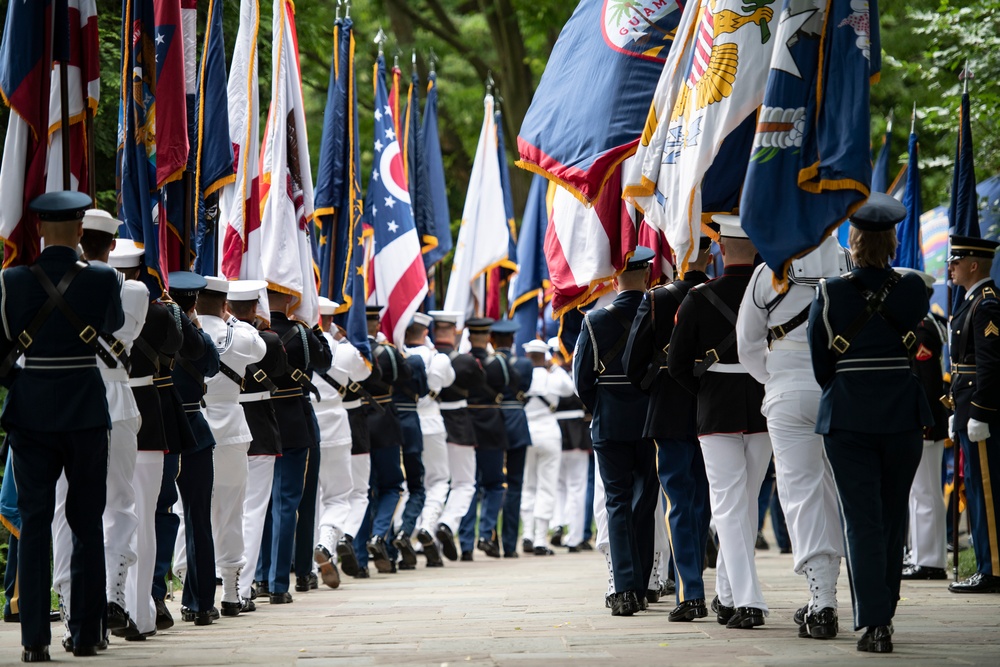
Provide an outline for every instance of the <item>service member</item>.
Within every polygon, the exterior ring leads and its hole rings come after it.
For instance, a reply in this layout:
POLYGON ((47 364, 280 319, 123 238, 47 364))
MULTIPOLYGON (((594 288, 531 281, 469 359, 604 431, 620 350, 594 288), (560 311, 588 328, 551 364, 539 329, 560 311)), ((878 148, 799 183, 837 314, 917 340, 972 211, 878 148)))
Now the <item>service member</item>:
POLYGON ((622 357, 632 324, 649 279, 649 264, 654 257, 653 251, 639 245, 621 274, 613 282, 618 295, 610 305, 587 313, 574 353, 574 378, 578 394, 593 415, 592 432, 594 449, 604 490, 614 591, 609 600, 613 615, 630 616, 644 608, 646 592, 653 566, 653 519, 659 488, 655 478, 655 452, 652 442, 642 436, 649 399, 630 384, 624 373, 622 357))
POLYGON ((9 391, 0 422, 10 435, 14 472, 18 486, 18 507, 22 520, 19 547, 20 620, 23 662, 48 661, 51 636, 49 548, 55 501, 55 482, 64 470, 68 481, 67 520, 74 534, 71 578, 78 591, 69 613, 74 655, 96 656, 106 605, 103 520, 110 421, 104 385, 94 356, 99 335, 110 336, 125 323, 118 277, 111 268, 79 262, 76 247, 81 237, 84 212, 91 207, 91 198, 78 192, 52 192, 34 199, 29 206, 40 220, 39 231, 46 246, 33 265, 13 267, 0 273, 0 314, 4 331, 0 344, 0 378, 9 391), (48 411, 40 421, 37 406, 50 405, 56 395, 62 399, 62 409, 48 411), (23 369, 15 365, 21 354, 25 356, 23 369))
POLYGON ((997 522, 1000 517, 1000 491, 994 490, 994 479, 1000 487, 1000 328, 1000 291, 989 276, 998 242, 952 235, 949 259, 949 275, 953 284, 966 290, 966 295, 952 316, 950 353, 952 365, 951 399, 955 410, 953 431, 961 445, 965 461, 965 483, 977 570, 969 579, 949 585, 949 590, 956 593, 1000 593, 1000 551, 997 522))

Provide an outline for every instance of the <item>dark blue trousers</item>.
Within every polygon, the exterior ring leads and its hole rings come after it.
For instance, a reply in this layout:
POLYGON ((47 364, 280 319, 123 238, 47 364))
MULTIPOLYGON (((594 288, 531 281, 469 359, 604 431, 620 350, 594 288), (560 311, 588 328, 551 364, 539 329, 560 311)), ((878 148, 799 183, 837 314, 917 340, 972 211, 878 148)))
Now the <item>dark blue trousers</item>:
POLYGON ((480 500, 478 530, 479 539, 495 540, 499 515, 504 499, 504 451, 500 449, 488 449, 476 448, 477 479, 477 492, 467 513, 460 523, 459 540, 462 551, 473 551, 476 539, 476 522, 477 500, 480 500))
POLYGON ((593 536, 594 512, 593 506, 594 502, 595 486, 595 470, 596 466, 593 451, 591 451, 589 457, 588 478, 585 508, 584 527, 584 541, 589 542, 593 536))
POLYGON ((368 560, 366 545, 371 536, 381 536, 387 540, 387 550, 391 558, 395 558, 396 550, 391 544, 392 517, 402 495, 402 486, 404 482, 403 470, 400 463, 401 451, 400 446, 379 447, 371 450, 370 489, 369 509, 354 541, 355 551, 361 567, 366 567, 368 560))
POLYGON ((426 495, 424 483, 425 468, 423 464, 421 451, 411 452, 403 451, 402 460, 408 496, 402 515, 400 531, 406 536, 410 536, 414 533, 416 523, 424 506, 426 495))
POLYGON ((686 600, 704 599, 703 563, 711 513, 709 490, 701 447, 696 437, 689 439, 664 439, 656 441, 659 481, 665 495, 668 526, 668 536, 674 563, 673 576, 676 583, 676 599, 678 604, 686 600))
POLYGON ((308 576, 312 569, 313 563, 313 554, 316 517, 316 504, 321 453, 321 449, 317 446, 308 449, 308 457, 302 496, 298 506, 295 536, 294 569, 297 577, 308 576))
POLYGON ((61 473, 65 470, 68 486, 65 510, 67 522, 73 533, 73 547, 71 561, 71 604, 69 626, 75 646, 95 646, 102 640, 102 625, 106 611, 106 579, 102 515, 105 508, 108 446, 109 433, 105 427, 66 432, 42 432, 18 429, 10 433, 14 475, 17 481, 21 531, 18 543, 18 567, 21 644, 27 647, 50 645, 51 528, 55 507, 55 487, 61 473))
POLYGON ((155 513, 156 557, 151 592, 152 596, 157 599, 165 599, 168 590, 166 578, 170 570, 180 519, 172 510, 173 505, 178 501, 178 495, 176 482, 179 470, 179 454, 165 454, 163 472, 155 513))
POLYGON ((185 533, 187 564, 182 601, 182 605, 194 611, 203 611, 213 609, 215 600, 215 563, 214 540, 212 530, 212 496, 214 484, 214 447, 206 447, 195 451, 183 452, 180 457, 180 471, 177 477, 177 485, 184 508, 185 533))
POLYGON ((998 528, 997 521, 1000 516, 1000 434, 992 434, 988 440, 974 443, 970 441, 967 433, 964 429, 958 433, 964 458, 965 487, 968 504, 972 538, 978 573, 1000 577, 1000 548, 998 544, 998 528))
POLYGON ((849 576, 851 585, 855 628, 888 625, 894 615, 899 597, 910 488, 923 452, 922 430, 888 434, 867 434, 853 431, 833 430, 824 436, 825 447, 835 478, 846 528, 849 576))
POLYGON ((308 457, 310 450, 306 448, 283 449, 282 455, 276 459, 274 472, 271 502, 271 538, 270 565, 268 574, 269 590, 270 594, 285 593, 289 588, 290 570, 292 565, 297 511, 302 498, 308 457))
POLYGON ((654 517, 660 487, 656 480, 655 447, 651 440, 641 439, 634 441, 595 440, 593 444, 604 486, 615 588, 619 592, 632 591, 644 596, 652 569, 654 550, 654 517))
POLYGON ((520 510, 524 471, 527 447, 521 447, 514 449, 506 450, 506 489, 503 504, 503 515, 501 531, 503 550, 504 554, 517 553, 517 546, 520 521, 520 510))

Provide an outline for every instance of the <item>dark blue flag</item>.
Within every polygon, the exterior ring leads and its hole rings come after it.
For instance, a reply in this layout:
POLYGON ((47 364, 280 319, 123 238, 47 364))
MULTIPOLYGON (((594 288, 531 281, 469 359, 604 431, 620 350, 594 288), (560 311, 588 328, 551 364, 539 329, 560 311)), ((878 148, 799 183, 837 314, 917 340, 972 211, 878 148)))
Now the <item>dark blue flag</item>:
POLYGON ((905 193, 903 197, 903 203, 907 210, 907 217, 897 225, 898 246, 896 256, 893 262, 893 266, 924 270, 924 261, 920 230, 920 217, 922 213, 922 200, 920 178, 918 163, 918 144, 916 132, 911 132, 909 139, 909 152, 905 193))
POLYGON ((885 133, 882 146, 875 160, 873 169, 871 191, 885 193, 889 191, 890 181, 890 170, 891 130, 892 124, 890 119, 885 133))
POLYGON ((508 241, 507 268, 501 268, 501 279, 507 279, 512 271, 516 270, 517 262, 517 236, 509 167, 506 154, 502 114, 498 103, 494 114, 495 124, 497 131, 498 156, 501 186, 503 193, 505 215, 508 227, 508 241))
POLYGON ((436 238, 436 245, 424 254, 425 266, 432 266, 442 259, 451 249, 453 244, 450 227, 450 216, 438 128, 437 97, 437 85, 435 71, 430 71, 427 97, 425 102, 422 135, 424 143, 424 170, 427 175, 427 195, 433 215, 433 223, 430 228, 431 232, 436 238))
POLYGON ((429 176, 425 167, 424 144, 420 119, 419 96, 419 78, 415 70, 411 76, 411 81, 408 91, 406 116, 403 129, 404 135, 403 147, 407 172, 407 180, 414 221, 420 241, 425 268, 429 269, 434 264, 428 261, 428 255, 437 245, 437 238, 434 232, 434 221, 433 202, 429 190, 429 176))
POLYGON ((549 283, 549 277, 544 251, 544 243, 549 214, 547 198, 550 183, 542 175, 534 175, 529 189, 519 237, 517 251, 519 260, 518 273, 512 280, 509 296, 509 306, 510 318, 516 321, 520 327, 515 335, 515 349, 520 350, 522 344, 538 337, 539 328, 540 306, 549 283))
POLYGON ((963 236, 980 237, 979 210, 976 186, 970 118, 970 100, 969 95, 966 91, 962 97, 960 109, 960 131, 957 146, 955 167, 953 176, 951 200, 948 213, 950 233, 963 236))

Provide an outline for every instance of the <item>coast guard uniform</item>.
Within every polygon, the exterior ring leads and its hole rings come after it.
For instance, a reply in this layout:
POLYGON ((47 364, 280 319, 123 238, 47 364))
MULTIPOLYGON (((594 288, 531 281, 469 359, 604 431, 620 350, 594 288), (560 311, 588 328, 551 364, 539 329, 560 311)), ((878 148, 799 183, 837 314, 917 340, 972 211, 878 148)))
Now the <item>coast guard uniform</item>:
MULTIPOLYGON (((822 389, 816 431, 823 434, 844 517, 855 629, 869 628, 858 649, 880 652, 891 648, 891 623, 899 596, 909 490, 922 453, 922 429, 933 421, 923 389, 909 367, 916 325, 926 316, 929 304, 925 286, 917 275, 901 275, 886 267, 858 267, 842 277, 821 281, 809 315, 809 338, 814 374, 822 389)), ((905 207, 887 195, 875 192, 850 220, 864 232, 890 230, 906 215, 905 207)))
POLYGON ((805 325, 818 281, 823 278, 839 276, 850 268, 847 254, 831 235, 817 249, 794 261, 788 273, 789 289, 780 295, 773 287, 774 272, 764 264, 757 267, 741 304, 737 326, 737 344, 740 361, 750 374, 766 388, 762 408, 773 447, 777 487, 793 550, 795 572, 805 576, 811 592, 811 599, 803 616, 801 637, 830 638, 837 633, 837 607, 836 588, 843 548, 843 539, 835 484, 821 436, 816 433, 815 423, 820 399, 820 388, 810 373, 811 363, 805 325))
MULTIPOLYGON (((950 352, 952 371, 951 396, 954 406, 954 430, 960 443, 965 462, 965 482, 977 571, 968 580, 951 584, 948 589, 956 593, 1000 593, 1000 541, 998 537, 1000 514, 1000 334, 1000 290, 992 279, 986 279, 971 287, 952 315, 950 352)), ((951 258, 972 257, 993 258, 998 242, 965 237, 951 236, 951 258)))
MULTIPOLYGON (((0 315, 4 332, 0 344, 0 378, 9 391, 0 421, 10 436, 21 523, 18 557, 22 659, 26 661, 46 660, 51 637, 49 548, 57 478, 65 470, 68 481, 67 518, 75 536, 71 580, 77 591, 70 610, 70 625, 75 655, 94 655, 101 640, 101 627, 106 605, 104 543, 101 519, 104 510, 110 421, 104 385, 94 355, 97 335, 110 336, 125 323, 118 278, 112 268, 81 263, 74 248, 53 244, 42 251, 33 265, 13 267, 0 273, 0 315), (38 406, 52 405, 53 397, 60 397, 60 409, 47 411, 44 419, 39 419, 38 406), (14 364, 23 353, 24 369, 14 364)), ((53 192, 34 199, 29 206, 43 222, 79 224, 92 200, 80 192, 53 192)))

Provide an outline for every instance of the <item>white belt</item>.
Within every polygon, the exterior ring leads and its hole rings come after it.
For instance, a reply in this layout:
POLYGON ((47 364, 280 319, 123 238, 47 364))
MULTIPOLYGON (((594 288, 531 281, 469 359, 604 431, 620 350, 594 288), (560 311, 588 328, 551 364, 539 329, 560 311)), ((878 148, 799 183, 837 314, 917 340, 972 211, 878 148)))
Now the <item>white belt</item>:
POLYGON ((129 387, 134 388, 149 386, 152 386, 153 382, 153 375, 134 378, 129 378, 128 383, 129 387))
MULTIPOLYGON (((267 390, 263 392, 249 393, 239 395, 238 400, 239 403, 248 403, 269 400, 271 396, 267 390)), ((208 397, 206 397, 206 403, 207 401, 208 397)))
POLYGON ((732 374, 744 374, 748 372, 743 365, 739 363, 715 363, 706 370, 710 372, 732 374))
POLYGON ((808 342, 785 340, 787 339, 780 339, 772 341, 770 348, 773 351, 779 350, 786 351, 809 351, 810 349, 808 342))
POLYGON ((346 401, 341 404, 345 410, 358 409, 362 404, 361 399, 354 399, 356 400, 346 401))
POLYGON ((563 411, 557 411, 555 414, 555 418, 558 420, 577 419, 583 419, 585 415, 584 410, 565 410, 563 411))
MULTIPOLYGON (((103 379, 107 382, 130 382, 127 371, 122 368, 116 368, 112 369, 106 368, 101 368, 100 371, 103 379)), ((151 381, 151 375, 150 377, 150 383, 151 381)))
POLYGON ((206 394, 203 398, 205 405, 231 405, 238 402, 240 394, 230 394, 206 394))
POLYGON ((464 399, 457 401, 440 402, 440 408, 442 411, 449 410, 455 410, 469 407, 468 406, 468 401, 464 399))

